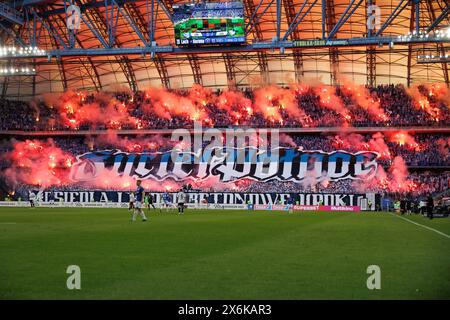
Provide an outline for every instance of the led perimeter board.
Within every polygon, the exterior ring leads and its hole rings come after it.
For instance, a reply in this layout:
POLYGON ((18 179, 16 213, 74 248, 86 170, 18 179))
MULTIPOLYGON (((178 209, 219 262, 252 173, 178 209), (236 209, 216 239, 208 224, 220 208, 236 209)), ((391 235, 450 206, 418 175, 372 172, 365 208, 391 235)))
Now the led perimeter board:
POLYGON ((238 1, 232 2, 209 2, 182 4, 173 5, 173 13, 175 40, 176 45, 180 46, 199 45, 232 44, 245 42, 245 31, 244 10, 243 3, 238 1))

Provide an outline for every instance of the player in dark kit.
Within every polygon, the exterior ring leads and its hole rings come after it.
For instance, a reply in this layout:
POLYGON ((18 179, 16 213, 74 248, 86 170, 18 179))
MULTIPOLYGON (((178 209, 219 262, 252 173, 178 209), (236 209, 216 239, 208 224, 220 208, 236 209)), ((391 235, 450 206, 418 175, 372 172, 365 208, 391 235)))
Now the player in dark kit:
POLYGON ((142 208, 142 203, 144 199, 145 195, 145 191, 143 187, 141 185, 141 181, 137 179, 136 183, 137 187, 135 194, 135 203, 132 217, 132 221, 135 221, 137 213, 141 214, 142 220, 142 221, 146 221, 147 219, 144 212, 142 208))
POLYGON ((145 205, 149 210, 150 212, 150 207, 153 207, 156 211, 156 208, 153 201, 153 196, 149 194, 146 194, 144 198, 145 205))
POLYGON ((431 195, 427 198, 427 216, 430 220, 433 219, 434 200, 433 199, 431 195))

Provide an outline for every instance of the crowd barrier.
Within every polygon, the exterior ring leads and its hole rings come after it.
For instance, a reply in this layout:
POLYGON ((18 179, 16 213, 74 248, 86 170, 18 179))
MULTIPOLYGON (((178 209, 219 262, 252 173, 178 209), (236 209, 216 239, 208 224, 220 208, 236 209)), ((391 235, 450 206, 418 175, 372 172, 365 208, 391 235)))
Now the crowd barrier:
MULTIPOLYGON (((263 205, 255 204, 257 205, 249 204, 207 204, 189 203, 185 205, 191 209, 206 209, 229 210, 252 210, 285 211, 293 210, 294 211, 334 211, 357 212, 361 211, 360 206, 335 206, 313 205, 285 205, 271 204, 263 205)), ((46 207, 91 208, 128 208, 128 203, 124 202, 119 203, 117 202, 56 202, 52 203, 48 202, 35 202, 36 207, 46 207)), ((0 207, 30 207, 30 203, 25 201, 0 201, 0 207)), ((161 205, 157 204, 155 205, 158 207, 161 205)), ((173 204, 173 208, 177 207, 173 204)))
MULTIPOLYGON (((125 202, 60 202, 56 202, 52 203, 48 202, 36 202, 35 205, 37 207, 49 207, 88 208, 128 208, 129 203, 125 202)), ((189 203, 185 205, 192 209, 200 209, 237 210, 241 210, 249 208, 244 204, 199 204, 189 203)), ((30 203, 26 201, 0 201, 0 207, 30 207, 30 203)), ((177 207, 173 203, 173 208, 177 207)), ((155 205, 158 207, 161 205, 157 204, 155 205)))

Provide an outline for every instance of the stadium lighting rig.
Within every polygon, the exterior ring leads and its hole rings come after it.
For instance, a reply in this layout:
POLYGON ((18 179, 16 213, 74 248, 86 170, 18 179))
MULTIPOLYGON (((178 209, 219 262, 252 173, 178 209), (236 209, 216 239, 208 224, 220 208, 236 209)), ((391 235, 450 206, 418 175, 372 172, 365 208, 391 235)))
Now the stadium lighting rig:
POLYGON ((418 55, 417 60, 417 62, 422 64, 433 63, 446 63, 450 62, 450 54, 448 53, 444 53, 446 54, 432 54, 418 55))
POLYGON ((413 40, 435 39, 437 40, 450 39, 450 27, 446 28, 448 29, 441 29, 433 31, 428 32, 424 30, 419 30, 419 33, 415 30, 405 35, 399 35, 397 38, 398 41, 403 42, 409 42, 413 40))
POLYGON ((36 70, 34 67, 24 66, 0 66, 0 77, 11 76, 25 76, 36 75, 36 70))
POLYGON ((26 47, 4 46, 0 46, 0 58, 11 58, 32 57, 43 57, 47 56, 47 52, 44 50, 32 46, 26 47))

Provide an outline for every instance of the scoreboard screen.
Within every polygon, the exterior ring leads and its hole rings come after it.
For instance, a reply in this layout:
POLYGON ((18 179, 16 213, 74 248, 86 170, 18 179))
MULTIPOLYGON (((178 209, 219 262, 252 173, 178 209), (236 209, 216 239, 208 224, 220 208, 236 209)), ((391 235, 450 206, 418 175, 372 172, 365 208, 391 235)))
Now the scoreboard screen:
POLYGON ((233 2, 209 2, 182 4, 173 5, 173 13, 175 40, 176 45, 182 46, 191 45, 209 45, 220 44, 241 43, 245 42, 245 33, 244 8, 242 2, 235 1, 233 2))

